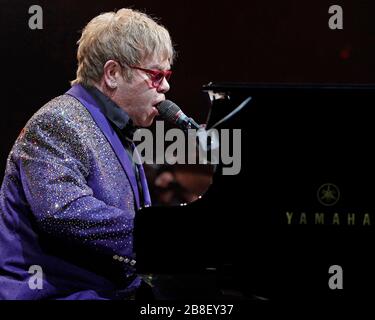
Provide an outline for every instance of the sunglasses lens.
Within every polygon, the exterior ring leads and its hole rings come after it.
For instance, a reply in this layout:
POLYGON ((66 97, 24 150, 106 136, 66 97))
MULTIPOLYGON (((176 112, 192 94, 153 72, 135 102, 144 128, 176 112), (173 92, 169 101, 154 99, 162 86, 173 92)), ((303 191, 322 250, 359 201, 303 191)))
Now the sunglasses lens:
POLYGON ((171 75, 172 71, 169 70, 165 71, 159 71, 157 72, 153 70, 148 70, 154 87, 157 88, 162 84, 164 77, 168 81, 171 75), (150 72, 151 71, 153 72, 150 72))
POLYGON ((162 81, 164 77, 164 73, 160 72, 154 75, 154 81, 156 82, 160 82, 162 81))
POLYGON ((151 78, 153 86, 157 88, 157 86, 158 88, 163 78, 161 76, 161 79, 159 74, 153 74, 151 78))
POLYGON ((166 71, 165 76, 165 77, 167 80, 168 82, 172 73, 171 71, 166 71))

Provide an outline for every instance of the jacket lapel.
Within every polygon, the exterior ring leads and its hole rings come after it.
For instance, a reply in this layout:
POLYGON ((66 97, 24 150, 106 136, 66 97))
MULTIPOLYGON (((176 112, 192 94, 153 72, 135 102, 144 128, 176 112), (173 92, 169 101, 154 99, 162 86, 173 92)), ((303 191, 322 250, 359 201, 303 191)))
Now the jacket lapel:
POLYGON ((141 165, 141 159, 137 149, 134 143, 132 143, 132 147, 134 156, 135 156, 136 164, 139 170, 139 174, 143 192, 144 198, 144 207, 151 206, 151 199, 148 187, 148 185, 144 170, 143 165, 141 165))
MULTIPOLYGON (((111 126, 109 122, 101 111, 94 98, 80 85, 75 85, 65 93, 74 97, 82 103, 90 113, 98 126, 105 136, 112 147, 126 174, 130 182, 134 195, 135 195, 136 205, 139 210, 140 207, 139 194, 135 175, 131 161, 126 151, 119 138, 111 126)), ((141 178, 141 182, 143 186, 146 185, 147 187, 147 183, 143 169, 139 169, 143 174, 141 178)), ((148 188, 144 191, 145 197, 145 204, 147 198, 150 199, 148 188)), ((143 166, 139 166, 140 168, 143 166)))
POLYGON ((142 165, 138 165, 140 174, 141 183, 142 185, 144 198, 144 202, 145 206, 151 206, 151 199, 148 187, 148 185, 144 170, 143 166, 142 165))

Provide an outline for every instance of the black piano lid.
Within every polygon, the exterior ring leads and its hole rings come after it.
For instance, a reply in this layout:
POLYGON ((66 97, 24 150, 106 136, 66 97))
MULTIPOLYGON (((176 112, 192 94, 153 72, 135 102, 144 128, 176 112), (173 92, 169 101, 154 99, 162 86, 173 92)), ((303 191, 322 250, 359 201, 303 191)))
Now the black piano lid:
POLYGON ((285 91, 283 92, 291 91, 295 92, 302 91, 345 91, 349 90, 370 91, 375 90, 375 84, 371 83, 365 83, 361 84, 355 83, 351 84, 345 83, 276 83, 252 83, 230 82, 211 82, 202 86, 202 91, 225 92, 231 91, 234 92, 246 91, 249 92, 265 92, 285 91))
POLYGON ((253 96, 248 106, 226 123, 224 128, 240 128, 242 132, 242 165, 240 174, 235 176, 224 176, 219 172, 215 173, 214 182, 202 199, 183 207, 148 208, 138 216, 138 252, 140 267, 145 269, 172 272, 203 270, 208 267, 231 268, 235 277, 234 283, 242 290, 280 298, 285 297, 334 298, 339 296, 362 297, 375 285, 375 264, 372 255, 375 233, 375 156, 373 151, 375 132, 374 118, 372 109, 375 104, 375 86, 370 84, 271 84, 211 83, 202 87, 204 92, 224 93, 230 98, 213 100, 209 122, 213 123, 235 108, 248 96, 253 96), (318 193, 321 187, 328 183, 338 186, 340 198, 336 205, 326 206, 319 202, 318 193), (344 291, 333 291, 328 288, 329 267, 336 264, 342 266, 344 271, 344 291), (287 213, 294 214, 289 225, 287 213))

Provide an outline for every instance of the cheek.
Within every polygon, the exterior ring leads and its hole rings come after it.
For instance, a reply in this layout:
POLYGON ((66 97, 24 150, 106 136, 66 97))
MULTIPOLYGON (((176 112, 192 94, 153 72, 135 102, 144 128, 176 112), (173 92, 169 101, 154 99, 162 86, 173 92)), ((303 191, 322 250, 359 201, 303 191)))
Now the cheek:
POLYGON ((143 104, 141 105, 145 106, 149 105, 152 100, 153 95, 151 93, 148 89, 147 91, 141 93, 137 96, 135 97, 139 103, 139 104, 143 104))
POLYGON ((142 98, 142 109, 148 113, 150 113, 152 110, 152 102, 155 101, 154 98, 154 96, 148 95, 142 98))
POLYGON ((147 119, 152 115, 153 111, 152 104, 154 100, 155 102, 155 97, 154 92, 151 91, 153 90, 148 90, 141 92, 137 95, 134 98, 135 113, 136 113, 138 118, 146 120, 147 119))

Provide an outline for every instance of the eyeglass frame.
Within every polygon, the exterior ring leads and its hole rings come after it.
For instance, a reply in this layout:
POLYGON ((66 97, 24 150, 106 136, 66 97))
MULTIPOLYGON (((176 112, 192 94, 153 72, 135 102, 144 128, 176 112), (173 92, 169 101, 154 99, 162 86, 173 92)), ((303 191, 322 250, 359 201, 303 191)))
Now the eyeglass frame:
MULTIPOLYGON (((172 70, 162 70, 148 69, 136 66, 128 65, 130 68, 142 71, 150 75, 151 75, 150 78, 151 79, 153 88, 154 88, 158 89, 161 85, 164 79, 165 78, 168 82, 170 78, 172 73, 172 70), (162 74, 162 77, 159 79, 161 80, 156 80, 152 77, 158 76, 156 75, 162 74)), ((124 67, 120 62, 119 64, 124 68, 124 67)))

